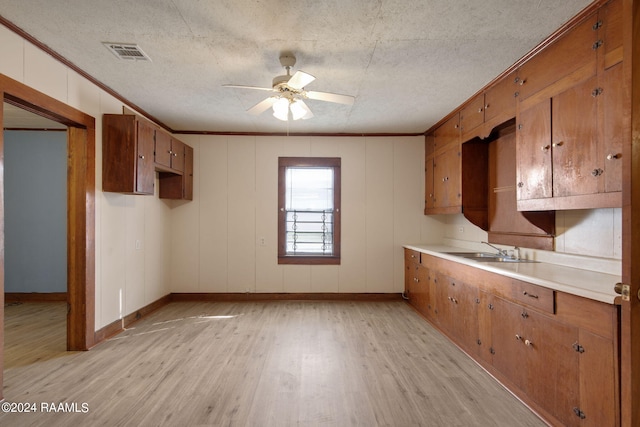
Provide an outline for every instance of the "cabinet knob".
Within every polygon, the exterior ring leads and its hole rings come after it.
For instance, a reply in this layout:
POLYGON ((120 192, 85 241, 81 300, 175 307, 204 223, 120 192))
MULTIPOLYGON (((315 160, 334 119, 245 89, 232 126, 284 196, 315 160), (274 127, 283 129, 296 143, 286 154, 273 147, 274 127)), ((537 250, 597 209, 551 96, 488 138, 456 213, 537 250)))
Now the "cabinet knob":
POLYGON ((140 160, 141 159, 145 159, 145 156, 143 155, 139 155, 140 160))
POLYGON ((521 317, 524 319, 528 318, 529 316, 527 312, 525 311, 524 310, 521 314, 521 317))
POLYGON ((521 341, 522 339, 522 337, 518 334, 515 335, 516 340, 521 341))
POLYGON ((600 176, 605 172, 602 169, 598 168, 596 168, 591 172, 592 176, 596 177, 600 176))
POLYGON ((522 182, 518 182, 517 186, 520 188, 524 187, 524 183, 522 182))
POLYGON ((530 340, 526 339, 524 343, 525 343, 525 345, 529 347, 533 347, 533 344, 530 340))
POLYGON ((482 107, 478 109, 478 113, 482 113, 483 112, 483 108, 482 107))
POLYGON ((619 153, 617 153, 615 154, 611 153, 606 156, 607 160, 610 160, 619 159, 623 156, 619 153))
POLYGON ((490 105, 488 104, 486 105, 485 105, 484 109, 485 107, 485 110, 489 108, 490 105))
POLYGON ((550 145, 546 145, 541 147, 541 151, 546 152, 552 147, 550 145))
POLYGON ((558 141, 560 142, 554 143, 553 142, 552 147, 559 147, 563 145, 565 143, 562 141, 558 141))

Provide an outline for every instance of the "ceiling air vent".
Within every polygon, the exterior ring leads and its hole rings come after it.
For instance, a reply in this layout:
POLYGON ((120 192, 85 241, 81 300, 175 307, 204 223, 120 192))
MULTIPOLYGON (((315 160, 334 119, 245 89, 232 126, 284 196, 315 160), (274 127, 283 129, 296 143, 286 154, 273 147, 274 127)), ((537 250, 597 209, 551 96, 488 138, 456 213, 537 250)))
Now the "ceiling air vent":
POLYGON ((114 43, 108 42, 102 42, 114 55, 120 59, 126 60, 143 61, 151 61, 151 59, 144 53, 140 47, 135 44, 114 43))

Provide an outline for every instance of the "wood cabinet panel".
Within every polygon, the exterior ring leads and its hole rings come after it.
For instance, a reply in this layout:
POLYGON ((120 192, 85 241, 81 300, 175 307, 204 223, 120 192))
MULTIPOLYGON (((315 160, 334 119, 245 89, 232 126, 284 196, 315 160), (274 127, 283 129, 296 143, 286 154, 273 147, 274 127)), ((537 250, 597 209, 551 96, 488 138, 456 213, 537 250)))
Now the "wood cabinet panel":
MULTIPOLYGON (((596 50, 593 45, 598 41, 597 28, 593 29, 597 19, 597 14, 592 14, 562 37, 522 65, 518 73, 519 83, 521 83, 519 91, 519 99, 524 100, 547 86, 584 67, 589 69, 589 77, 596 74, 596 50)), ((568 87, 575 82, 567 81, 568 87)))
POLYGON ((171 139, 170 135, 163 132, 157 132, 155 138, 155 163, 162 166, 169 168, 171 167, 171 139))
POLYGON ((503 78, 485 92, 484 118, 485 122, 490 123, 497 122, 496 125, 516 116, 516 99, 517 86, 515 80, 516 73, 512 72, 503 78))
POLYGON ((517 122, 517 140, 516 153, 517 175, 517 200, 548 198, 552 196, 552 169, 551 146, 551 100, 549 99, 520 112, 517 122))
POLYGON ((462 133, 469 132, 485 122, 485 99, 484 94, 480 94, 471 100, 460 112, 460 127, 462 133))
POLYGON ((137 130, 138 134, 137 143, 137 155, 136 178, 136 192, 140 194, 153 194, 155 177, 153 159, 153 149, 154 128, 148 124, 143 122, 137 122, 137 130))
POLYGON ((102 183, 103 191, 133 194, 153 194, 155 177, 153 160, 154 128, 147 123, 136 120, 135 116, 105 115, 103 119, 103 140, 102 183))
POLYGON ((598 166, 597 153, 597 94, 598 90, 597 81, 595 77, 573 87, 552 98, 552 143, 553 173, 553 197, 559 197, 597 193, 602 173, 598 166))
POLYGON ((434 161, 433 157, 427 157, 425 160, 425 214, 428 214, 430 210, 434 208, 434 192, 435 188, 434 173, 434 161))
POLYGON ((624 90, 623 63, 618 64, 604 71, 603 82, 603 91, 600 97, 602 121, 603 125, 602 148, 599 152, 599 164, 603 165, 604 192, 622 192, 622 165, 623 145, 625 137, 625 130, 630 129, 630 93, 624 90))
POLYGON ((460 144, 456 144, 440 154, 436 155, 433 168, 434 172, 434 193, 433 204, 434 208, 439 208, 460 207, 462 202, 461 193, 461 149, 460 144))
POLYGON ((459 113, 456 113, 434 131, 434 151, 436 152, 452 144, 460 144, 460 126, 459 113))
POLYGON ((620 63, 623 59, 623 23, 622 0, 609 0, 599 11, 598 17, 601 24, 599 31, 600 38, 603 42, 604 65, 605 69, 620 63))
POLYGON ((593 427, 618 425, 615 408, 619 399, 618 391, 619 381, 618 373, 615 368, 617 365, 614 359, 617 355, 613 340, 602 337, 584 330, 579 330, 579 338, 576 343, 580 372, 580 405, 578 409, 584 416, 579 425, 593 427), (599 393, 593 393, 596 389, 599 393))

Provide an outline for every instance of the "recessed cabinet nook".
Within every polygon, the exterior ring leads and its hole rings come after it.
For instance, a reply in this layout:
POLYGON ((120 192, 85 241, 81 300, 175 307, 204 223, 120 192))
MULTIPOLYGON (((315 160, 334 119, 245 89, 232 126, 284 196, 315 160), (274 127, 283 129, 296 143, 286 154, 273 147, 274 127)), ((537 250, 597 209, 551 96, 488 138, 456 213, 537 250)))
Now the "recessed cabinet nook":
MULTIPOLYGON (((554 250, 555 212, 560 210, 622 207, 622 164, 630 128, 630 89, 623 54, 623 17, 621 0, 595 2, 427 132, 425 140, 425 215, 462 213, 469 221, 488 232, 488 242, 545 250, 554 250)), ((620 426, 619 305, 618 298, 600 299, 547 284, 542 285, 504 273, 410 246, 405 248, 405 295, 412 306, 551 425, 582 426, 620 426)))
POLYGON ((193 149, 170 135, 149 121, 132 114, 104 114, 103 119, 103 191, 142 195, 154 195, 155 172, 159 173, 159 198, 193 200, 193 149))

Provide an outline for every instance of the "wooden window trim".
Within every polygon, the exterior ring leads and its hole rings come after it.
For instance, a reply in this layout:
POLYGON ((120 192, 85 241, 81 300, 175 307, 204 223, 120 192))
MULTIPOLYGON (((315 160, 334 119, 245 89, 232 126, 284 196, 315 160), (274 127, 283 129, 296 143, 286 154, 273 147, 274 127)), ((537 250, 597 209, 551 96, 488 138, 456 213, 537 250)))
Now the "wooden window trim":
POLYGON ((340 251, 341 243, 341 158, 315 157, 279 157, 278 162, 278 264, 319 265, 339 265, 341 261, 340 251), (288 167, 330 167, 334 169, 334 207, 333 244, 334 249, 333 254, 329 256, 301 255, 286 255, 286 230, 285 223, 286 213, 284 209, 285 204, 286 184, 285 172, 288 167))

